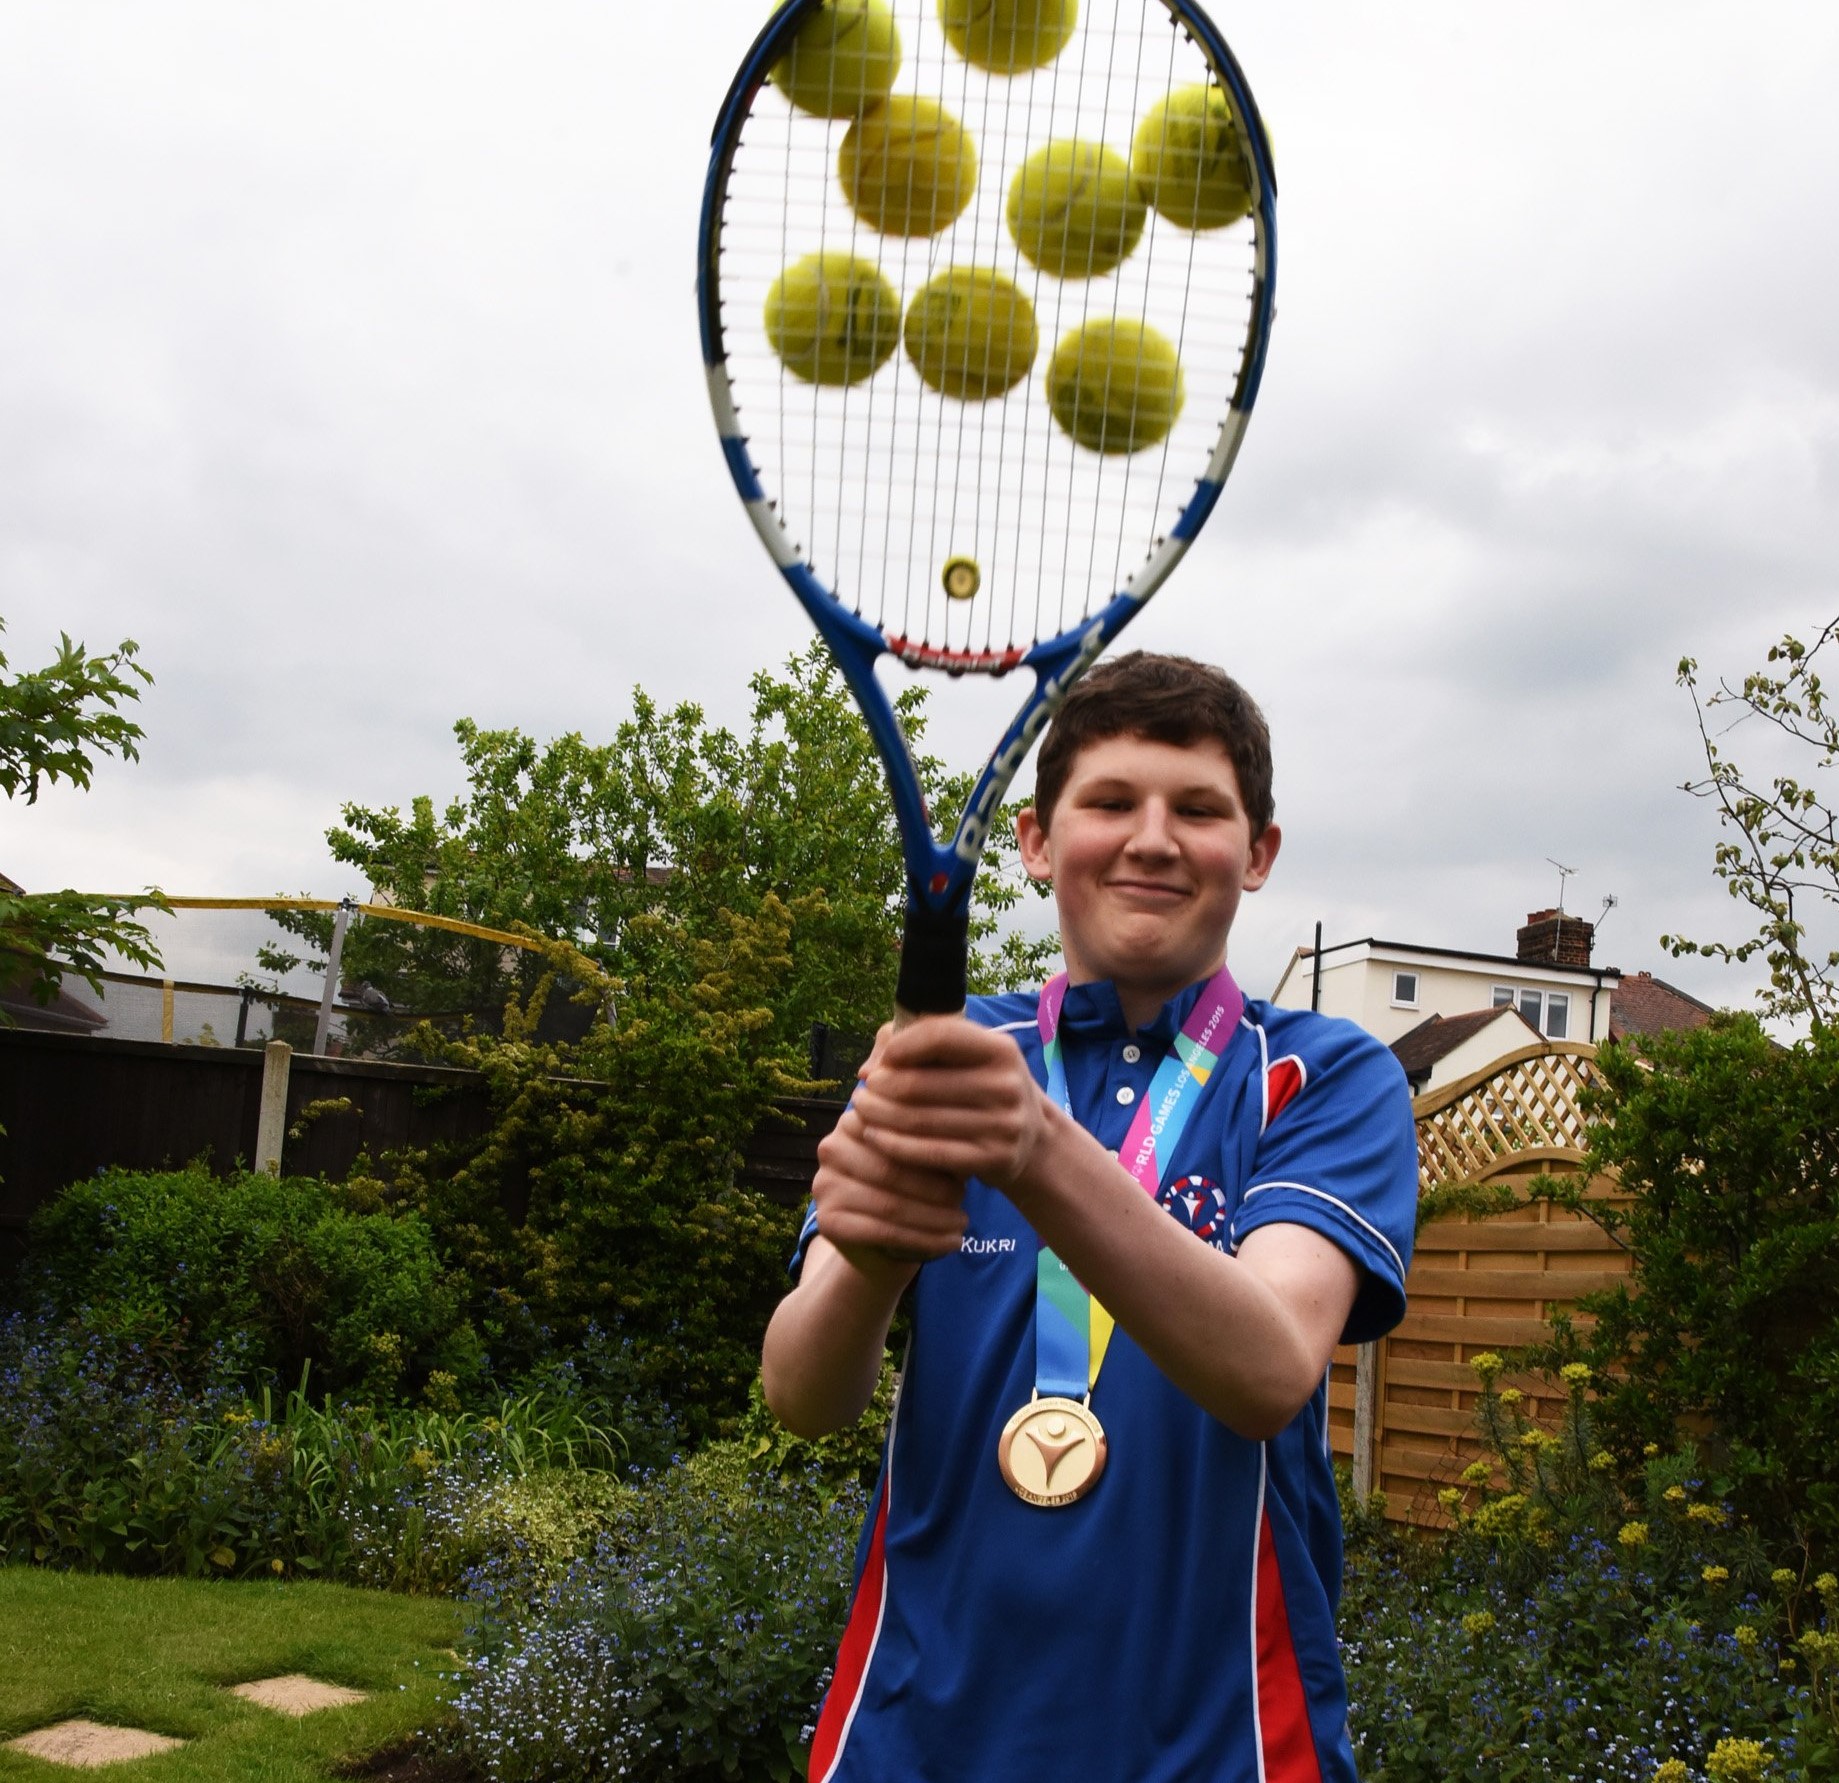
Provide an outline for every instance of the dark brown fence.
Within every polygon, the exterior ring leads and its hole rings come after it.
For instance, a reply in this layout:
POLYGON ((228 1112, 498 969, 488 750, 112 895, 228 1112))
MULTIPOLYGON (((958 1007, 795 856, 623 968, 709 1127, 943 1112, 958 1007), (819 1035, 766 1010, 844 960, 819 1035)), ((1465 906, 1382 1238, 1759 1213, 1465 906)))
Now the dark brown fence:
MULTIPOLYGON (((255 1157, 263 1061, 261 1051, 128 1041, 0 1028, 0 1257, 6 1267, 18 1256, 30 1214, 68 1184, 106 1168, 159 1169, 200 1160, 221 1173, 255 1157)), ((490 1123, 485 1080, 469 1071, 295 1054, 290 1065, 283 1164, 287 1172, 343 1180, 361 1151, 376 1156, 401 1147, 426 1147, 480 1136, 490 1123)), ((791 1100, 777 1106, 750 1146, 741 1178, 778 1200, 794 1204, 807 1193, 815 1164, 815 1145, 841 1112, 835 1102, 791 1100)))

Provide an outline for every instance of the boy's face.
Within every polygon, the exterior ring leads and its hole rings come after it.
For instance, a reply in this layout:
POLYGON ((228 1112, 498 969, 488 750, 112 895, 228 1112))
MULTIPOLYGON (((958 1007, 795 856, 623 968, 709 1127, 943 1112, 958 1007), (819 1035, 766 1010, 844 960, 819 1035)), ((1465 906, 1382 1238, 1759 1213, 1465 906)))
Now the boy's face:
POLYGON ((1026 809, 1018 821, 1019 852, 1031 877, 1053 883, 1067 967, 1073 982, 1112 979, 1133 1023, 1148 1021, 1168 997, 1220 967, 1242 893, 1259 889, 1268 877, 1282 838, 1274 823, 1253 840, 1235 768, 1222 746, 1211 738, 1180 746, 1127 734, 1098 740, 1077 754, 1046 831, 1026 809))

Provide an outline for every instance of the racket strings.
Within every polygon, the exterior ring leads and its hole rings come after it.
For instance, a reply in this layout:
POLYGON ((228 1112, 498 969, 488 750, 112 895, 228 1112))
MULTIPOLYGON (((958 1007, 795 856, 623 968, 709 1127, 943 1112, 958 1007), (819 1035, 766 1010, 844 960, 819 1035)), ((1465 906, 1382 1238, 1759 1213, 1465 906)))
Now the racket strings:
MULTIPOLYGON (((864 618, 951 667, 996 668, 1040 639, 1065 633, 1105 605, 1170 530, 1214 456, 1247 352, 1257 266, 1255 221, 1214 229, 1184 229, 1148 206, 1139 243, 1122 263, 1088 278, 1055 276, 1021 252, 1005 212, 1017 173, 1051 141, 1103 144, 1125 162, 1148 111, 1177 91, 1213 78, 1205 58, 1156 0, 1086 0, 1073 40, 1040 70, 1005 78, 977 70, 946 41, 932 0, 893 0, 903 54, 894 96, 930 99, 970 137, 978 163, 975 188, 960 214, 929 234, 874 227, 848 200, 837 170, 853 121, 796 110, 775 86, 760 89, 731 162, 720 230, 719 292, 728 374, 737 407, 748 416, 759 478, 819 577, 864 618), (937 278, 974 272, 1009 281, 1033 312, 1035 354, 1016 382, 981 399, 939 393, 915 366, 915 298, 937 278), (845 326, 839 351, 883 354, 863 375, 816 382, 774 347, 763 319, 774 285, 809 255, 840 256, 886 286, 907 338, 852 339, 845 326), (1063 341, 1094 324, 1147 325, 1169 341, 1187 397, 1172 425, 1156 434, 1144 404, 1170 406, 1142 377, 1120 392, 1117 357, 1102 369, 1092 398, 1129 435, 1155 433, 1138 451, 1095 451, 1071 438, 1050 404, 1046 373, 1063 341), (979 586, 968 600, 948 596, 941 578, 954 557, 974 563, 979 586)), ((941 127, 888 184, 893 212, 935 221, 958 176, 951 131, 941 127)), ((1022 310, 991 305, 983 339, 947 348, 947 364, 1000 382, 1024 355, 1022 310)), ((1060 263, 1078 258, 1076 209, 1069 201, 1057 218, 1060 263)))

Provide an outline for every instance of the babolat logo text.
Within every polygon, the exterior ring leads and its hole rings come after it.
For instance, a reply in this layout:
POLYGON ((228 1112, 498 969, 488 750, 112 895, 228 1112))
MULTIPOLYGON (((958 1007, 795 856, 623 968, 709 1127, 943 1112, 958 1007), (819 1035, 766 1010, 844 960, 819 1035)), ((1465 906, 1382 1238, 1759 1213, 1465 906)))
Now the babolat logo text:
POLYGON ((1031 709, 1014 739, 991 763, 975 807, 964 814, 953 842, 954 852, 963 860, 974 864, 980 857, 987 837, 990 815, 1038 737, 1072 685, 1101 653, 1107 636, 1102 620, 1093 624, 1082 637, 1078 653, 1061 674, 1042 686, 1038 703, 1031 709))
POLYGON ((967 1234, 962 1238, 960 1249, 962 1255, 983 1256, 1015 1252, 1016 1240, 1010 1237, 981 1238, 973 1234, 967 1234))

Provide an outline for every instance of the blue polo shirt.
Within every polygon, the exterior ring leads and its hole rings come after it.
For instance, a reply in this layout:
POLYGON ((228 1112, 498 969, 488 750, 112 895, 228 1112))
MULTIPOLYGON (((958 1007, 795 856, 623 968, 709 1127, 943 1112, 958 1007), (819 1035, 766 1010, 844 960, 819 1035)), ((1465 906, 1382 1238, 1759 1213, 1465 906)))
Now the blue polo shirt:
MULTIPOLYGON (((1328 1448, 1326 1380, 1286 1430, 1264 1443, 1237 1436, 1171 1385, 1122 1328, 1113 1335, 1091 1403, 1109 1438, 1106 1472, 1087 1497, 1058 1509, 1026 1504, 1000 1478, 996 1448, 1005 1422, 1033 1393, 1036 1236, 1003 1195, 976 1179, 967 1188, 968 1228, 957 1255, 925 1265, 908 1293, 913 1331, 874 1505, 862 1535, 851 1612, 812 1748, 810 1783, 984 1783, 1069 1774, 1114 1783, 1355 1783, 1334 1618, 1341 1577, 1341 1531, 1328 1448)), ((1198 1103, 1164 1178, 1162 1203, 1203 1241, 1232 1252, 1259 1225, 1303 1225, 1334 1241, 1358 1266, 1361 1282, 1344 1339, 1361 1342, 1387 1332, 1403 1316, 1417 1189, 1416 1143, 1405 1079, 1390 1052, 1353 1024, 1253 1001, 1198 1103)), ((1114 1150, 1201 988, 1171 1001, 1151 1025, 1131 1033, 1110 985, 1071 987, 1061 1021, 1070 1100, 1081 1125, 1114 1150)), ((970 1018, 1011 1033, 1044 1084, 1035 994, 973 1000, 970 1018)), ((816 1228, 808 1217, 793 1270, 816 1228)))

